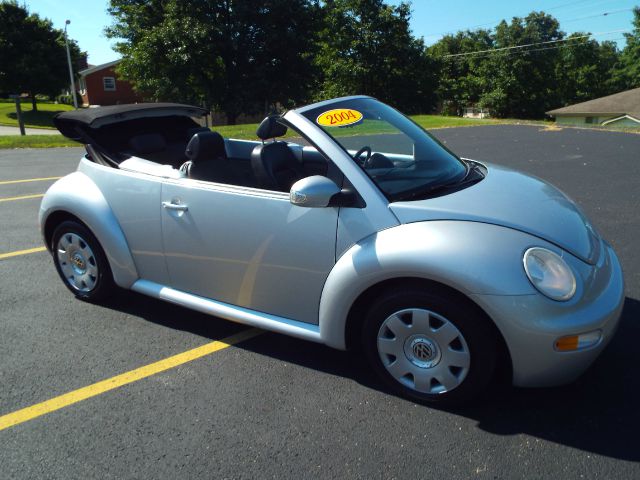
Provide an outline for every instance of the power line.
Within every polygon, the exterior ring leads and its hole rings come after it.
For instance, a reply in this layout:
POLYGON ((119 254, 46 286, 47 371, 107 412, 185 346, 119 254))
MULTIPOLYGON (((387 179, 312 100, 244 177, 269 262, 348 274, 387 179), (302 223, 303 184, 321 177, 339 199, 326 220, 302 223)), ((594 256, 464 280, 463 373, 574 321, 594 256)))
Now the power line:
MULTIPOLYGON (((497 56, 506 57, 516 55, 522 55, 534 52, 559 49, 564 47, 567 45, 556 45, 552 46, 543 48, 525 50, 519 51, 499 52, 497 56)), ((483 55, 479 55, 473 58, 485 58, 491 55, 488 53, 483 55)), ((587 43, 586 41, 581 41, 569 46, 579 45, 583 45, 587 43)), ((624 37, 618 37, 616 38, 610 40, 615 41, 624 39, 624 37)))
MULTIPOLYGON (((561 48, 567 45, 557 45, 543 48, 515 51, 507 51, 497 52, 496 55, 500 57, 507 57, 515 55, 523 55, 532 52, 547 50, 552 50, 561 48)), ((476 59, 486 58, 493 55, 495 52, 488 52, 481 55, 474 56, 473 58, 476 59)), ((582 45, 586 43, 586 41, 582 41, 571 44, 571 46, 576 45, 582 45)), ((458 60, 462 58, 457 58, 458 60)))
MULTIPOLYGON (((635 0, 596 0, 593 2, 590 1, 588 5, 575 6, 571 8, 565 10, 558 15, 579 14, 584 12, 588 8, 598 8, 596 9, 605 8, 615 8, 613 4, 611 7, 606 6, 609 4, 616 3, 621 3, 632 2, 635 0)), ((625 7, 625 5, 619 5, 620 8, 625 7)))
MULTIPOLYGON (((460 28, 454 31, 468 30, 474 30, 480 27, 490 25, 494 25, 499 22, 503 20, 503 19, 493 21, 464 28, 464 27, 460 28)), ((565 4, 560 4, 562 5, 552 7, 547 9, 548 11, 564 7, 565 6, 569 6, 585 2, 586 1, 593 1, 591 0, 579 0, 565 4)), ((442 35, 455 32, 453 31, 442 32, 434 34, 427 35, 424 37, 430 37, 442 35)))
MULTIPOLYGON (((564 47, 564 45, 560 45, 560 46, 549 47, 538 49, 534 49, 528 50, 521 52, 512 52, 515 54, 522 54, 546 50, 558 49, 564 47)), ((623 39, 625 37, 618 37, 616 38, 610 40, 614 41, 623 39)), ((581 45, 587 43, 585 42, 580 42, 576 45, 581 45)))
POLYGON ((533 46, 543 45, 557 43, 568 42, 592 36, 599 36, 613 33, 628 32, 630 29, 620 29, 606 32, 589 33, 585 35, 576 36, 563 39, 554 40, 539 42, 535 42, 527 44, 505 47, 482 50, 477 51, 443 55, 442 58, 450 58, 459 57, 489 53, 493 53, 510 50, 520 49, 533 46))
POLYGON ((452 54, 444 55, 443 58, 447 58, 467 56, 472 55, 485 53, 489 52, 493 53, 503 51, 515 49, 519 49, 528 47, 538 45, 570 41, 576 39, 588 37, 591 35, 589 34, 565 39, 552 40, 543 42, 537 42, 533 43, 514 46, 482 50, 477 51, 452 54))
MULTIPOLYGON (((441 32, 433 34, 425 35, 424 38, 435 37, 467 30, 472 31, 484 26, 494 25, 505 20, 504 18, 493 21, 468 27, 462 27, 455 30, 450 30, 445 32, 441 32)), ((601 16, 607 16, 633 10, 633 8, 614 10, 607 12, 603 12, 589 16, 573 18, 565 20, 558 20, 559 23, 568 23, 580 20, 594 18, 601 16)), ((556 10, 563 7, 574 5, 588 1, 594 1, 592 0, 581 0, 572 2, 544 9, 540 10, 546 12, 553 10, 556 10)), ((609 0, 604 3, 609 3, 616 0, 609 0)), ((490 30, 494 30, 495 26, 490 29, 490 30)))
POLYGON ((622 9, 605 12, 597 14, 566 20, 559 20, 560 23, 569 23, 575 21, 594 18, 602 16, 607 16, 629 11, 633 11, 633 8, 628 8, 626 9, 622 9))

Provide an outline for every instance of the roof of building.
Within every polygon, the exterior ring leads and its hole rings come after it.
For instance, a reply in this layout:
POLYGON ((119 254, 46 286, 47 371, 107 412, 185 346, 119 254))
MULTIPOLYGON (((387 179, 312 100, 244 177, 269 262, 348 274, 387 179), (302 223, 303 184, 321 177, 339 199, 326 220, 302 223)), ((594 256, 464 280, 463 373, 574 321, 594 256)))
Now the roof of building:
POLYGON ((122 59, 119 59, 99 65, 91 66, 89 68, 79 71, 79 75, 84 76, 88 75, 97 71, 101 70, 117 65, 121 60, 122 59))
POLYGON ((560 116, 583 116, 587 115, 591 116, 602 115, 623 115, 627 114, 635 117, 640 118, 640 88, 636 88, 607 96, 584 102, 545 112, 549 115, 560 116))

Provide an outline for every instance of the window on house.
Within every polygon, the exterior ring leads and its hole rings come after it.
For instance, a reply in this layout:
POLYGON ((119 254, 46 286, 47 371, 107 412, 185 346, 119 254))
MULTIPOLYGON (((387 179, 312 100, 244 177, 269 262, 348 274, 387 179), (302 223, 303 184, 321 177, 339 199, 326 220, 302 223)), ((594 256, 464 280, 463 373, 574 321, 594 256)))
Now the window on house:
POLYGON ((86 84, 85 77, 82 77, 80 78, 79 87, 81 95, 87 94, 86 93, 86 84))
POLYGON ((103 81, 104 91, 115 91, 116 89, 115 77, 103 77, 103 81))
POLYGON ((585 123, 589 124, 593 124, 594 122, 594 117, 586 117, 585 119, 585 123))

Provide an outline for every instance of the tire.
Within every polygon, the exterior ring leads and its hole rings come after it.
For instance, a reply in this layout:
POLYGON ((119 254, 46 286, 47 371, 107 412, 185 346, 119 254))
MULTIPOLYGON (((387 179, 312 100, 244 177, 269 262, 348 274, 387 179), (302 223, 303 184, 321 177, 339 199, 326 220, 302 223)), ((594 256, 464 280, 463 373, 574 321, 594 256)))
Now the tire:
POLYGON ((116 289, 111 270, 103 250, 95 236, 83 225, 75 221, 65 221, 56 227, 52 237, 51 250, 56 269, 65 286, 78 298, 91 302, 97 302, 108 298, 116 289))
POLYGON ((484 391, 491 380, 495 371, 498 347, 495 330, 487 318, 462 297, 440 289, 421 290, 412 288, 390 291, 378 298, 367 311, 362 328, 362 348, 367 360, 379 378, 394 391, 402 396, 426 404, 455 405, 466 403, 484 391))

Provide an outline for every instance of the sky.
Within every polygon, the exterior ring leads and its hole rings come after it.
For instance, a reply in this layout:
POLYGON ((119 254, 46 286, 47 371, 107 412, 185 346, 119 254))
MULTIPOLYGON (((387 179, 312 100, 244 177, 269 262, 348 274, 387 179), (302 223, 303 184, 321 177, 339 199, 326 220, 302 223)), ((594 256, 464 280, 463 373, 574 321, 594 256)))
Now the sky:
MULTIPOLYGON (((567 33, 579 31, 594 33, 597 41, 614 40, 620 47, 624 46, 623 30, 630 31, 632 18, 631 7, 640 4, 640 0, 493 0, 451 0, 444 2, 440 0, 413 0, 411 26, 414 36, 423 37, 427 44, 432 44, 445 34, 461 30, 493 27, 502 19, 510 20, 514 16, 524 16, 533 10, 543 10, 560 20, 561 29, 567 33)), ((107 11, 108 0, 23 0, 31 11, 51 20, 56 28, 64 28, 65 19, 71 20, 68 30, 69 37, 78 41, 81 50, 88 52, 90 64, 96 65, 118 59, 119 55, 111 49, 112 41, 105 37, 104 28, 113 22, 107 11)), ((387 3, 398 4, 401 0, 387 0, 387 3)))

